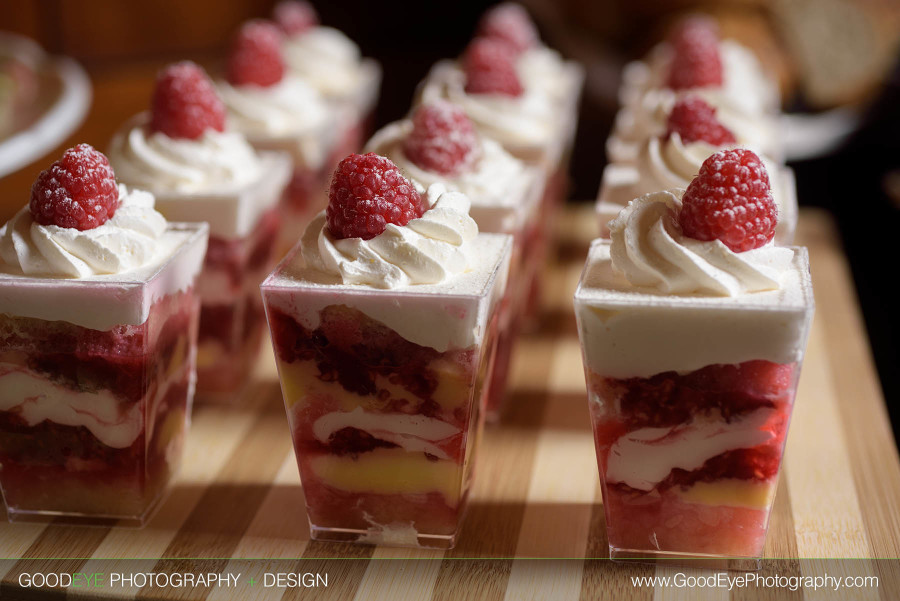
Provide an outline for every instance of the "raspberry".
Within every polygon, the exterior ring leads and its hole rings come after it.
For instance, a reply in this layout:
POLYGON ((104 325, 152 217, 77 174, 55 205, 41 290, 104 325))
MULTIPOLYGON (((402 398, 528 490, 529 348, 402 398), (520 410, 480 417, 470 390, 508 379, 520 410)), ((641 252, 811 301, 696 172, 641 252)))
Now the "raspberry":
POLYGON ((518 53, 522 53, 536 45, 539 38, 537 30, 526 10, 520 5, 513 3, 504 3, 494 7, 485 13, 479 24, 478 33, 481 36, 498 39, 506 42, 518 53))
POLYGON ((208 76, 201 67, 190 61, 184 61, 170 65, 158 74, 151 101, 151 116, 150 127, 152 131, 160 132, 171 138, 197 139, 209 128, 223 132, 225 125, 225 108, 208 76))
POLYGON ((40 173, 32 186, 30 202, 30 210, 35 221, 40 224, 87 230, 100 226, 113 216, 119 204, 119 196, 114 173, 106 157, 88 144, 80 144, 65 151, 62 158, 40 173))
POLYGON ((278 3, 273 10, 274 19, 286 34, 292 36, 301 34, 318 25, 319 21, 317 13, 310 3, 302 0, 285 0, 278 3))
POLYGON ((719 239, 734 252, 742 252, 760 247, 773 239, 777 222, 777 209, 771 193, 769 177, 763 164, 756 154, 746 149, 721 150, 707 158, 702 165, 699 174, 688 186, 683 196, 683 205, 679 215, 679 221, 684 234, 689 237, 701 240, 719 239))
POLYGON ((719 47, 718 31, 714 21, 705 17, 696 17, 685 20, 677 29, 671 39, 673 55, 668 74, 667 87, 675 90, 702 87, 722 86, 723 73, 719 47))
POLYGON ((673 133, 678 133, 683 142, 704 141, 716 146, 721 146, 737 143, 734 135, 715 118, 716 109, 697 96, 690 96, 676 102, 668 117, 666 139, 673 133))
POLYGON ((282 80, 285 70, 285 66, 281 49, 282 33, 274 23, 259 18, 247 22, 240 29, 232 43, 227 63, 227 80, 234 85, 255 85, 266 87, 276 84, 282 80))
POLYGON ((465 171, 477 159, 478 149, 478 139, 473 124, 461 108, 447 101, 440 100, 432 104, 419 107, 413 115, 413 130, 404 142, 403 149, 408 158, 421 168, 446 175, 452 175, 465 171))
POLYGON ((523 89, 516 70, 515 63, 516 58, 513 50, 507 43, 493 38, 477 38, 470 43, 464 57, 464 68, 466 76, 466 92, 473 94, 500 94, 514 97, 522 94, 523 89))
POLYGON ((368 240, 382 233, 388 223, 402 226, 423 214, 423 201, 411 182, 407 180, 390 160, 374 153, 362 155, 351 154, 340 162, 334 173, 329 193, 329 203, 326 211, 328 227, 332 235, 338 238, 349 238, 358 237, 368 240))

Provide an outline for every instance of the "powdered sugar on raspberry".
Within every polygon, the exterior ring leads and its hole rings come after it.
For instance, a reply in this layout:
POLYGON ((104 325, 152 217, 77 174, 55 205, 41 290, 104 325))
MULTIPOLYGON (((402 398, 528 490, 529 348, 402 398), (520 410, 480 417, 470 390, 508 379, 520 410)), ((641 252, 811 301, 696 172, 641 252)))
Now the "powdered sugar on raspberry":
POLYGON ((382 233, 388 223, 403 226, 413 219, 421 216, 424 210, 423 201, 413 184, 402 175, 400 171, 389 159, 372 153, 362 155, 352 154, 341 161, 334 172, 329 192, 329 202, 326 212, 328 229, 335 238, 360 238, 368 240, 382 233))
POLYGON ((423 169, 446 175, 456 175, 471 168, 479 156, 479 140, 472 122, 461 108, 445 100, 438 100, 428 105, 420 106, 413 115, 413 130, 404 142, 403 149, 407 157, 415 164, 423 169))
POLYGON ((119 196, 114 173, 106 157, 88 144, 80 144, 65 151, 62 158, 40 173, 31 189, 30 210, 35 221, 42 225, 53 225, 81 230, 92 229, 101 225, 114 215, 119 203, 119 196))
POLYGON ((735 252, 742 252, 761 247, 773 239, 777 223, 777 208, 773 199, 768 174, 762 162, 756 154, 747 149, 721 150, 708 158, 701 167, 699 175, 690 183, 683 196, 679 220, 683 233, 689 237, 705 241, 718 239, 735 252))

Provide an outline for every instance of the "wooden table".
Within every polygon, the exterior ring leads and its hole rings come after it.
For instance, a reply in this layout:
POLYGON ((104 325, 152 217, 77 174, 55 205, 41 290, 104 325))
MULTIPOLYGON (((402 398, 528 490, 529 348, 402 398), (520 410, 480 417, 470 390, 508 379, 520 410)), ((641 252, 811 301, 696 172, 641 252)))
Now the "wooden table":
POLYGON ((568 209, 558 224, 566 239, 546 273, 542 330, 519 340, 512 378, 513 414, 485 431, 471 504, 457 548, 444 552, 310 542, 303 498, 269 348, 259 363, 258 379, 239 408, 197 407, 180 478, 158 514, 144 530, 81 528, 54 524, 0 525, 0 557, 14 558, 0 563, 0 598, 229 599, 508 599, 586 600, 591 599, 900 599, 900 562, 829 558, 900 558, 900 465, 847 266, 831 219, 825 213, 802 210, 798 238, 810 251, 817 306, 765 552, 766 560, 761 576, 878 576, 879 587, 839 591, 771 589, 684 589, 631 585, 631 576, 709 575, 714 572, 608 562, 602 506, 571 299, 594 225, 589 208, 568 209), (20 574, 38 572, 208 572, 241 574, 237 588, 161 588, 146 586, 36 590, 19 587, 20 574), (266 571, 327 573, 328 588, 266 588, 259 583, 266 571))

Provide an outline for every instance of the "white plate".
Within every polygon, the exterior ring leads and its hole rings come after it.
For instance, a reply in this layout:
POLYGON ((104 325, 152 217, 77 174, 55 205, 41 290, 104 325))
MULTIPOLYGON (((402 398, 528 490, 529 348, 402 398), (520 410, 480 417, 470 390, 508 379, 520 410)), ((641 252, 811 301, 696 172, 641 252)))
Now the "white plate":
POLYGON ((64 57, 49 57, 30 39, 0 31, 0 46, 14 55, 23 57, 27 60, 37 60, 39 68, 59 78, 61 85, 61 91, 52 105, 27 128, 0 140, 0 177, 4 177, 39 158, 57 146, 83 122, 91 102, 92 91, 90 81, 84 69, 74 60, 64 57))

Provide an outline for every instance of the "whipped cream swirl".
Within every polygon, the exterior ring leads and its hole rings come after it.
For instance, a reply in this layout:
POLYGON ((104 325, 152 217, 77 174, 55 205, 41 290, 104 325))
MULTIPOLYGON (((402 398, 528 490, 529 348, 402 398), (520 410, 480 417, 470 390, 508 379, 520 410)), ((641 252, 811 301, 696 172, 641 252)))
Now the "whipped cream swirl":
POLYGON ((166 219, 154 209, 154 196, 141 190, 129 190, 119 184, 119 206, 112 218, 98 227, 83 231, 51 225, 40 225, 34 221, 28 206, 19 211, 14 218, 0 229, 0 256, 10 269, 29 275, 64 278, 81 278, 104 274, 120 274, 143 266, 156 259, 156 250, 167 227, 166 219))
POLYGON ((403 151, 403 142, 410 134, 413 128, 411 120, 404 120, 387 125, 374 135, 364 150, 388 157, 399 168, 411 178, 426 187, 439 183, 443 184, 466 195, 474 206, 506 206, 520 203, 526 187, 533 181, 528 177, 525 164, 504 150, 498 142, 480 135, 478 159, 469 170, 450 176, 424 169, 415 164, 403 151))
POLYGON ((360 67, 361 55, 358 46, 339 30, 329 27, 319 26, 286 39, 283 48, 286 61, 291 70, 308 82, 325 96, 332 97, 343 97, 355 94, 361 80, 360 67))
POLYGON ((648 140, 645 148, 642 166, 649 170, 650 175, 654 181, 653 189, 684 188, 698 174, 703 162, 722 148, 701 140, 684 143, 678 133, 673 132, 666 140, 655 136, 648 140))
POLYGON ((427 189, 426 198, 429 209, 419 218, 411 220, 406 226, 388 224, 383 233, 368 240, 358 238, 336 239, 328 230, 324 211, 315 218, 306 229, 301 242, 303 256, 309 267, 340 277, 344 284, 356 284, 388 289, 417 284, 437 284, 466 271, 470 265, 466 244, 478 234, 477 224, 468 214, 470 203, 465 194, 448 191, 443 184, 434 184, 427 189))
POLYGON ((228 131, 220 132, 209 128, 197 139, 184 139, 172 138, 160 132, 151 132, 146 124, 147 116, 143 115, 114 137, 108 157, 119 179, 129 185, 156 191, 198 192, 237 186, 256 180, 260 176, 261 166, 260 159, 241 133, 228 131))
POLYGON ((719 240, 701 241, 684 236, 677 221, 683 190, 675 190, 649 193, 630 202, 609 225, 611 240, 610 254, 614 269, 623 275, 632 285, 653 288, 667 294, 702 294, 734 297, 751 292, 779 289, 781 276, 789 267, 794 253, 790 248, 777 247, 770 243, 762 247, 736 254, 719 240))
POLYGON ((321 96, 315 89, 298 77, 286 74, 281 81, 271 86, 265 87, 253 85, 233 86, 223 81, 217 83, 218 91, 228 110, 228 119, 231 125, 248 136, 291 136, 316 130, 329 124, 329 110, 321 96))

